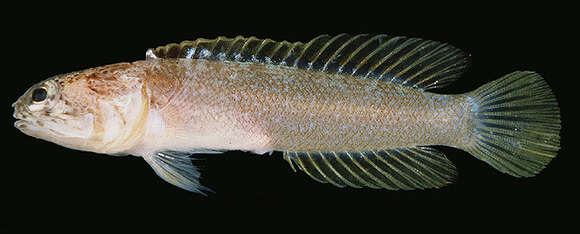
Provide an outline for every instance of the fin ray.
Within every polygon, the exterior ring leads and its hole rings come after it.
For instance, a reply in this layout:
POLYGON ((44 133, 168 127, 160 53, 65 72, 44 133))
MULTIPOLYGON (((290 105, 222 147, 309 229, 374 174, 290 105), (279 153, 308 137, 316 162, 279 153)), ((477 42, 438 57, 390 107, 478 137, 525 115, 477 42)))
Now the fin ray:
POLYGON ((468 100, 472 103, 471 113, 473 124, 470 141, 461 148, 500 171, 518 177, 531 177, 540 172, 556 155, 560 147, 560 141, 559 132, 561 128, 558 104, 550 88, 540 75, 534 72, 518 71, 506 75, 499 79, 491 82, 467 94, 468 100))
POLYGON ((341 167, 345 169, 345 170, 349 173, 344 175, 348 175, 351 179, 352 182, 356 184, 357 187, 364 187, 364 183, 358 174, 355 173, 351 167, 349 167, 347 163, 335 152, 329 152, 333 155, 331 157, 338 162, 341 167))
POLYGON ((314 160, 310 152, 307 152, 305 153, 309 161, 312 165, 317 170, 320 175, 322 175, 325 180, 334 185, 338 187, 342 187, 342 185, 336 182, 335 181, 336 178, 331 178, 331 176, 324 172, 322 168, 321 170, 321 166, 317 165, 320 164, 314 160))
POLYGON ((369 183, 368 187, 375 188, 395 188, 390 184, 386 183, 385 181, 389 181, 384 177, 384 174, 380 172, 377 168, 366 161, 365 156, 362 152, 353 152, 348 154, 350 158, 360 170, 364 172, 368 178, 370 178, 372 183, 369 183), (360 154, 360 156, 356 155, 357 154, 360 154), (354 156, 351 155, 356 154, 354 156))
POLYGON ((147 156, 143 156, 146 162, 152 167, 156 174, 167 182, 183 189, 205 195, 204 191, 212 191, 212 190, 203 186, 199 183, 200 175, 196 166, 193 166, 192 159, 187 156, 190 152, 184 152, 169 151, 165 152, 160 152, 147 156))
POLYGON ((380 157, 379 160, 383 161, 392 170, 399 176, 404 180, 400 181, 410 188, 416 188, 418 183, 417 183, 411 178, 408 176, 407 171, 403 171, 404 167, 400 164, 396 160, 395 156, 393 156, 392 151, 385 151, 384 153, 389 156, 385 157, 380 157))
MULTIPOLYGON (((354 183, 353 183, 342 175, 344 173, 340 173, 336 167, 331 164, 327 158, 328 157, 322 157, 322 159, 325 163, 327 167, 329 167, 332 171, 332 172, 336 174, 338 178, 342 181, 344 185, 348 185, 348 186, 357 188, 361 188, 362 187, 358 185, 354 183)), ((320 153, 321 155, 323 154, 321 153, 320 153)))
POLYGON ((198 39, 194 41, 185 41, 179 44, 174 43, 147 50, 147 59, 169 59, 176 58, 197 59, 278 65, 333 74, 337 73, 343 75, 380 80, 423 90, 442 87, 450 83, 463 73, 468 63, 468 56, 458 49, 447 44, 417 38, 397 37, 382 34, 373 36, 362 34, 356 35, 340 34, 336 36, 321 35, 305 43, 299 42, 291 43, 286 41, 278 42, 269 39, 247 38, 239 36, 234 38, 219 37, 213 40, 203 39, 198 39))
POLYGON ((314 153, 304 152, 285 152, 284 158, 291 164, 295 164, 303 171, 318 182, 329 183, 339 187, 348 186, 358 188, 362 187, 410 190, 414 189, 437 188, 452 182, 456 174, 455 167, 444 155, 430 148, 424 147, 413 147, 388 150, 355 152, 318 152, 314 153), (307 159, 310 165, 304 164, 307 159))
POLYGON ((412 187, 408 181, 403 177, 401 176, 399 172, 390 165, 389 162, 386 161, 382 158, 389 155, 382 151, 371 151, 372 154, 376 156, 373 160, 377 161, 377 165, 383 165, 382 169, 386 174, 390 175, 389 178, 391 178, 394 184, 395 183, 396 184, 398 188, 400 188, 404 190, 408 190, 412 189, 412 187))
POLYGON ((382 186, 390 190, 395 190, 396 188, 401 186, 402 185, 397 185, 394 178, 388 173, 386 173, 375 163, 371 160, 369 158, 364 152, 361 157, 372 167, 385 178, 387 178, 381 181, 384 185, 382 186))
POLYGON ((381 184, 376 182, 377 178, 374 176, 367 170, 363 167, 357 161, 352 155, 357 153, 359 152, 344 152, 349 160, 349 162, 353 163, 349 165, 354 165, 351 167, 356 168, 356 169, 358 176, 359 177, 361 182, 367 187, 374 188, 381 188, 376 184, 381 184))

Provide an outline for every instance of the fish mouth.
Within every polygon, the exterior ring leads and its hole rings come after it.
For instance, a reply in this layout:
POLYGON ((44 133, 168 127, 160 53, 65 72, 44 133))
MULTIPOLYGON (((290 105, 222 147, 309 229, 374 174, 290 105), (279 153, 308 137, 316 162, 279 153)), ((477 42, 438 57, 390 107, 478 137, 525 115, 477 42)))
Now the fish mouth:
POLYGON ((26 120, 18 119, 18 120, 14 122, 14 127, 15 127, 20 130, 26 129, 30 123, 30 122, 26 120))
POLYGON ((32 137, 44 139, 46 134, 41 131, 40 132, 39 125, 34 121, 25 119, 21 119, 14 122, 14 127, 16 128, 21 132, 32 137))
MULTIPOLYGON (((26 121, 22 119, 24 118, 23 117, 16 108, 15 109, 13 113, 13 118, 17 119, 16 120, 14 123, 14 127, 20 129, 20 126, 26 121)), ((14 107, 16 106, 14 105, 17 103, 15 103, 11 105, 14 107)))
POLYGON ((14 122, 13 126, 18 129, 22 129, 21 128, 24 123, 24 121, 22 120, 18 120, 14 122))
POLYGON ((20 129, 20 126, 24 124, 26 121, 25 119, 24 121, 24 116, 21 116, 23 115, 19 113, 15 110, 13 114, 13 118, 17 119, 16 120, 14 123, 14 125, 15 127, 20 129))
MULTIPOLYGON (((16 108, 15 109, 13 113, 13 118, 17 119, 16 120, 14 123, 14 127, 15 127, 20 130, 22 130, 32 123, 29 118, 31 116, 28 114, 26 114, 16 108)), ((14 106, 16 103, 13 104, 13 105, 14 106)))

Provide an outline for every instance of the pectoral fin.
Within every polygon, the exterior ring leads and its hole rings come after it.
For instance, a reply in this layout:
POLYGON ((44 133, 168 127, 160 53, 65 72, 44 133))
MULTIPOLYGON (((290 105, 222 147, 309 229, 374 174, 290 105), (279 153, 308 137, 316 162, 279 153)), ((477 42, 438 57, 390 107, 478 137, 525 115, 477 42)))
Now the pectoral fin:
POLYGON ((339 187, 349 186, 358 188, 362 187, 383 188, 394 190, 404 190, 434 188, 442 187, 452 182, 456 174, 456 170, 453 164, 441 153, 431 148, 425 147, 414 147, 376 151, 352 152, 285 152, 284 157, 291 165, 296 164, 300 170, 305 172, 314 179, 323 183, 330 183, 339 187))
POLYGON ((143 157, 156 173, 159 176, 168 182, 183 189, 205 195, 204 191, 211 191, 210 189, 200 185, 199 181, 200 177, 200 173, 198 172, 197 167, 193 165, 192 160, 187 153, 179 152, 169 151, 167 152, 159 152, 150 156, 145 156, 143 157))

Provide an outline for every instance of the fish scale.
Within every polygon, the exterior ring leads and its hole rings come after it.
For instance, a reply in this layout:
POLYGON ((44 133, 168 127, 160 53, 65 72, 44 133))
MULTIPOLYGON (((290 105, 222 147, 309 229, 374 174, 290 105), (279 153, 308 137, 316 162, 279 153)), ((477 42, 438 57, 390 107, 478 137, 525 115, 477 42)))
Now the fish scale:
MULTIPOLYGON (((395 84, 350 78, 330 76, 323 73, 292 69, 281 70, 277 68, 238 63, 222 63, 198 60, 176 60, 166 66, 176 66, 172 69, 186 69, 200 65, 195 63, 202 63, 208 73, 197 72, 195 77, 183 77, 184 72, 174 72, 182 79, 192 79, 175 87, 179 89, 203 90, 208 89, 206 98, 216 100, 207 107, 209 110, 221 109, 233 110, 224 112, 227 121, 246 127, 249 132, 258 129, 269 137, 271 142, 268 146, 272 150, 320 151, 337 150, 373 150, 435 144, 456 145, 459 139, 435 137, 429 132, 425 132, 420 129, 440 129, 449 132, 466 132, 466 128, 459 121, 458 113, 467 113, 468 109, 448 111, 448 109, 464 107, 456 104, 465 101, 461 96, 448 98, 455 101, 441 102, 441 98, 418 91, 401 93, 401 88, 395 84), (372 86, 383 91, 369 95, 363 87, 372 86), (358 127, 362 124, 377 131, 363 131, 358 127), (292 79, 293 84, 287 89, 281 88, 288 83, 285 79, 292 79), (326 133, 314 139, 310 137, 320 132, 326 128, 326 133), (208 87, 200 86, 196 79, 203 80, 208 87), (450 123, 440 125, 441 119, 449 119, 450 123), (230 80, 229 72, 235 72, 236 78, 230 80), (326 88, 329 86, 340 87, 340 91, 326 88), (242 113, 251 119, 236 118, 242 113), (260 79, 274 81, 268 83, 259 81, 256 77, 260 79), (284 119, 284 122, 273 122, 272 119, 284 119), (284 79, 269 79, 273 76, 284 77, 284 79), (368 139, 382 139, 374 143, 368 139), (433 118, 437 114, 441 118, 433 118), (274 99, 265 97, 279 97, 274 99)), ((195 95, 178 97, 185 100, 174 100, 178 102, 193 103, 198 99, 195 95)), ((139 66, 160 66, 153 61, 148 61, 137 64, 139 66)), ((151 79, 158 79, 159 75, 167 76, 166 72, 151 75, 151 79)), ((177 78, 167 78, 169 82, 177 78)))

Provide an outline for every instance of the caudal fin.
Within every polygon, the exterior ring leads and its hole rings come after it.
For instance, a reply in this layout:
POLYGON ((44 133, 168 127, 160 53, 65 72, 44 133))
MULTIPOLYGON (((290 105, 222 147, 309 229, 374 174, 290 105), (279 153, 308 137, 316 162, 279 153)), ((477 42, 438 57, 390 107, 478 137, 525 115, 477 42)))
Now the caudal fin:
POLYGON ((560 146, 560 138, 559 133, 561 128, 558 104, 550 88, 540 75, 534 72, 522 71, 517 71, 484 85, 476 90, 467 94, 472 104, 471 110, 473 118, 473 123, 471 131, 471 142, 462 148, 479 159, 484 161, 500 171, 518 177, 531 177, 538 173, 556 156, 560 146))

